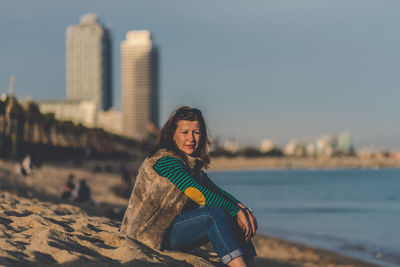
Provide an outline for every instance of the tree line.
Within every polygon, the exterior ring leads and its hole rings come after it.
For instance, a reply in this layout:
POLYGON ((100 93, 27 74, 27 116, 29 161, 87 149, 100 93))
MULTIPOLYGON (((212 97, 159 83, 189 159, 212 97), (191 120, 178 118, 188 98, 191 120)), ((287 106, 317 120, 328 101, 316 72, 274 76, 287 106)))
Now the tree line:
POLYGON ((7 158, 18 158, 27 153, 43 154, 42 157, 53 159, 61 159, 71 157, 81 157, 89 155, 99 157, 134 156, 138 150, 145 150, 150 144, 147 142, 140 142, 108 132, 101 128, 90 128, 86 127, 80 123, 76 124, 71 121, 57 120, 53 113, 42 114, 37 104, 32 102, 22 105, 15 98, 7 97, 0 100, 0 157, 7 158))

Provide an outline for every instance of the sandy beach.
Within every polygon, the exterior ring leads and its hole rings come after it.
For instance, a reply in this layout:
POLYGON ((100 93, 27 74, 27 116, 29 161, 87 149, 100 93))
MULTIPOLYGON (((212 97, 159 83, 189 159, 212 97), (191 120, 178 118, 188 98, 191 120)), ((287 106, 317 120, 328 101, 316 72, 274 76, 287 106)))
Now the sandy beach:
POLYGON ((225 170, 263 169, 326 169, 349 168, 373 168, 375 169, 379 168, 392 167, 396 168, 400 167, 400 159, 388 158, 370 158, 348 157, 336 157, 332 158, 326 157, 315 158, 311 157, 280 157, 282 158, 266 157, 251 158, 237 157, 232 158, 222 157, 216 157, 211 160, 210 170, 214 171, 225 170))
MULTIPOLYGON (((35 169, 32 176, 22 176, 14 172, 15 162, 1 162, 0 169, 0 266, 26 266, 49 265, 76 266, 117 266, 121 265, 136 266, 222 266, 215 254, 209 246, 203 247, 190 254, 168 251, 156 251, 132 240, 127 240, 118 233, 120 222, 106 217, 112 215, 117 216, 127 205, 127 199, 116 194, 115 188, 119 187, 122 182, 119 173, 102 172, 92 173, 93 165, 87 164, 78 168, 70 164, 46 164, 40 169, 35 169), (60 197, 69 174, 74 174, 77 179, 86 178, 98 205, 90 204, 79 204, 62 201, 60 197)), ((299 266, 376 266, 358 260, 342 256, 316 248, 312 248, 273 238, 257 235, 254 240, 259 257, 257 259, 258 266, 294 267, 299 266)), ((215 170, 219 169, 217 164, 211 167, 215 170)), ((226 165, 228 169, 236 165, 226 165)))

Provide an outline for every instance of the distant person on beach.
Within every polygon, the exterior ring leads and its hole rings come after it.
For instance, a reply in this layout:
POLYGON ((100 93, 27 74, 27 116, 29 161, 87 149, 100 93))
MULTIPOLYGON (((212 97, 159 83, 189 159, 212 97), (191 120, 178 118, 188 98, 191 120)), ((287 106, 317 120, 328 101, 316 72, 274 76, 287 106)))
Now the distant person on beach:
POLYGON ((155 249, 164 249, 190 251, 210 241, 214 249, 223 263, 229 266, 255 266, 255 259, 256 253, 251 240, 257 229, 257 223, 252 211, 231 195, 213 183, 203 170, 208 167, 210 160, 208 152, 208 142, 207 129, 201 112, 197 109, 184 106, 173 112, 162 128, 160 138, 155 148, 144 161, 140 168, 120 230, 123 235, 136 240, 155 249))
POLYGON ((71 201, 73 202, 86 203, 99 204, 94 199, 91 194, 91 191, 86 181, 86 179, 81 179, 76 185, 74 182, 74 175, 70 174, 66 183, 65 186, 64 190, 62 194, 62 199, 71 201))
POLYGON ((38 169, 40 169, 42 167, 43 163, 43 158, 39 155, 33 153, 29 154, 31 155, 32 166, 38 169))
POLYGON ((33 174, 33 169, 35 168, 39 169, 42 165, 43 164, 43 160, 39 157, 35 156, 33 153, 29 152, 30 153, 25 154, 24 158, 19 162, 16 164, 15 169, 16 173, 20 174, 24 176, 28 176, 33 174))
POLYGON ((62 199, 67 200, 71 197, 71 194, 74 189, 75 186, 74 181, 75 176, 73 174, 69 174, 67 181, 64 186, 64 190, 61 196, 62 199))
POLYGON ((91 201, 91 191, 88 185, 87 184, 86 179, 81 179, 79 183, 76 185, 72 194, 74 197, 74 199, 73 200, 77 202, 83 203, 91 201))
POLYGON ((15 171, 19 174, 26 176, 31 175, 32 173, 32 163, 30 154, 26 154, 22 161, 18 162, 16 166, 15 167, 15 171))

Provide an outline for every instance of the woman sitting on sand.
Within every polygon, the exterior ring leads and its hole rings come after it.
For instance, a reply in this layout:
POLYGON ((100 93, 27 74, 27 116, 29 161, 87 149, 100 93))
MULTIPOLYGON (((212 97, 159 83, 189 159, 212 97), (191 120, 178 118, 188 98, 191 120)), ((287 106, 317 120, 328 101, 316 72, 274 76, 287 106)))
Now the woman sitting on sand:
POLYGON ((144 161, 139 171, 121 226, 121 234, 136 240, 156 249, 167 249, 189 251, 210 241, 214 249, 223 263, 232 266, 255 266, 254 259, 256 253, 251 239, 255 234, 257 227, 256 220, 251 211, 235 198, 214 184, 201 169, 207 168, 210 161, 208 153, 208 140, 206 127, 203 116, 199 110, 184 106, 174 112, 162 128, 160 139, 156 147, 144 161))

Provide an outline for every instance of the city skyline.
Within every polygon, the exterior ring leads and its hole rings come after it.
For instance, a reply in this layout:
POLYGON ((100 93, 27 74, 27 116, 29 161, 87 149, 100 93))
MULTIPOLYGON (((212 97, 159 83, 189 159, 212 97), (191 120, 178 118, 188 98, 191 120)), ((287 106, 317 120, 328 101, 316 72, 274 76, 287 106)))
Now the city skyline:
POLYGON ((63 98, 65 94, 65 58, 64 29, 86 13, 96 13, 112 32, 114 79, 114 107, 121 109, 117 102, 121 99, 119 44, 130 30, 147 29, 154 33, 157 43, 162 46, 160 90, 161 110, 160 124, 164 122, 173 109, 181 105, 190 105, 200 108, 205 114, 211 135, 222 138, 232 138, 244 144, 258 145, 265 138, 274 140, 282 144, 293 138, 301 140, 313 139, 324 134, 336 134, 345 130, 350 131, 358 147, 375 143, 376 147, 399 148, 400 127, 395 122, 400 111, 397 103, 400 93, 397 87, 400 82, 398 62, 400 56, 396 49, 400 43, 397 33, 400 22, 396 12, 400 4, 394 1, 379 3, 371 1, 256 1, 252 4, 235 1, 188 3, 182 1, 156 2, 134 2, 124 5, 114 5, 105 1, 90 3, 73 1, 68 3, 54 3, 47 1, 40 3, 5 1, 0 12, 0 27, 4 41, 0 45, 0 93, 7 93, 9 76, 13 73, 16 77, 16 95, 20 97, 33 96, 35 100, 63 98))

